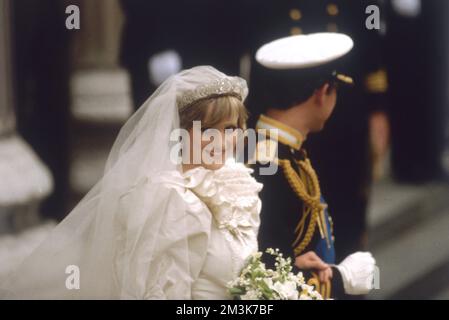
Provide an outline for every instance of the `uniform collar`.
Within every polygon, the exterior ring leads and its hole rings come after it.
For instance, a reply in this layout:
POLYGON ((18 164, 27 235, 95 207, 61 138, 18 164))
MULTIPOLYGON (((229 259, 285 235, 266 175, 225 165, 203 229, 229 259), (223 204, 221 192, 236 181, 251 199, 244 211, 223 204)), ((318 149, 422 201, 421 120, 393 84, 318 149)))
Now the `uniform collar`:
MULTIPOLYGON (((301 149, 304 139, 303 135, 297 130, 285 124, 265 115, 261 115, 256 125, 256 130, 264 129, 269 130, 274 130, 272 129, 278 130, 278 135, 277 140, 281 143, 290 147, 297 151, 301 149)), ((269 138, 275 138, 274 136, 269 138)))

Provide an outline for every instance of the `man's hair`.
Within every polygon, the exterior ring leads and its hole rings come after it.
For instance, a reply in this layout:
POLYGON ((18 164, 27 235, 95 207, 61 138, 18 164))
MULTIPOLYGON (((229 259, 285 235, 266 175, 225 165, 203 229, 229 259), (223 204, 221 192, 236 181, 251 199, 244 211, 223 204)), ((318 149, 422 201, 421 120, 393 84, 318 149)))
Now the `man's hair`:
POLYGON ((252 115, 258 115, 264 113, 268 108, 283 109, 287 109, 307 101, 314 93, 318 89, 327 83, 333 86, 337 84, 332 75, 335 68, 334 64, 321 67, 315 67, 307 69, 295 70, 275 70, 266 68, 255 62, 252 70, 250 83, 251 87, 248 104, 252 115))

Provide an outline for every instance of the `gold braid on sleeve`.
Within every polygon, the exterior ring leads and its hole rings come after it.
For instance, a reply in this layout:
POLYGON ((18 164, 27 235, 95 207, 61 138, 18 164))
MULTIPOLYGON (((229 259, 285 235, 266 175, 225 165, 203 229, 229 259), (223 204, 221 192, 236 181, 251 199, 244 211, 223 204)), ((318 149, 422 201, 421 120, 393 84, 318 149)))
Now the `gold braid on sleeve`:
POLYGON ((321 202, 321 192, 317 175, 312 167, 309 159, 299 160, 296 162, 305 174, 305 182, 293 168, 290 160, 276 159, 282 168, 285 176, 291 188, 304 204, 302 217, 295 230, 297 236, 293 244, 295 256, 300 255, 310 243, 313 237, 316 227, 318 226, 321 236, 321 237, 326 239, 328 246, 330 246, 329 236, 325 219, 325 210, 327 206, 321 202), (310 215, 310 221, 305 232, 306 221, 310 215))

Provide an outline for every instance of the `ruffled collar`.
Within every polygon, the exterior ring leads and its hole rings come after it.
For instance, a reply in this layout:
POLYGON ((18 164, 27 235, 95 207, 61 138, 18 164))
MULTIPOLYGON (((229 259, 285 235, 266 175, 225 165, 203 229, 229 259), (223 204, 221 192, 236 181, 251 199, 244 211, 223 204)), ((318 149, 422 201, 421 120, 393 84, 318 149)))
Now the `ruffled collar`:
POLYGON ((244 236, 244 233, 259 223, 260 201, 258 194, 261 190, 263 185, 255 180, 250 174, 254 171, 233 160, 228 160, 224 166, 218 170, 210 170, 200 167, 190 170, 182 174, 185 183, 185 187, 189 189, 206 204, 217 222, 219 228, 227 230, 232 234, 236 236, 244 236))

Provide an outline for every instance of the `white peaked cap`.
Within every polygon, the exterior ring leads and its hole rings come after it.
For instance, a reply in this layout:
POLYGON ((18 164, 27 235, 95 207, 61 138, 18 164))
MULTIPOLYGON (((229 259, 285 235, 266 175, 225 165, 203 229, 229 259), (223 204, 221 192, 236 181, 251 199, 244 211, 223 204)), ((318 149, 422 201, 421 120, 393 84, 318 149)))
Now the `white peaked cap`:
POLYGON ((337 59, 345 55, 352 50, 354 43, 352 39, 347 35, 339 33, 314 33, 314 34, 290 36, 273 41, 262 46, 256 53, 256 60, 263 66, 270 69, 299 69, 310 68, 324 65, 337 59))

